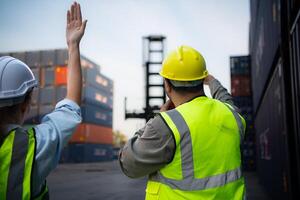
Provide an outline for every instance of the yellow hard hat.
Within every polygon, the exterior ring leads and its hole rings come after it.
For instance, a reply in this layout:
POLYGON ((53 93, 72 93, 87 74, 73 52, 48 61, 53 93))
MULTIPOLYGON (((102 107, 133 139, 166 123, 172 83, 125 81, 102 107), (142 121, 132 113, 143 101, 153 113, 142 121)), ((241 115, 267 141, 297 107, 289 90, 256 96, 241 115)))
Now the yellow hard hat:
POLYGON ((191 47, 187 46, 180 46, 175 50, 170 52, 168 56, 164 59, 162 66, 162 68, 159 74, 163 77, 171 80, 184 81, 192 81, 196 80, 203 79, 208 75, 208 71, 206 70, 206 66, 205 61, 203 57, 198 51, 191 47))

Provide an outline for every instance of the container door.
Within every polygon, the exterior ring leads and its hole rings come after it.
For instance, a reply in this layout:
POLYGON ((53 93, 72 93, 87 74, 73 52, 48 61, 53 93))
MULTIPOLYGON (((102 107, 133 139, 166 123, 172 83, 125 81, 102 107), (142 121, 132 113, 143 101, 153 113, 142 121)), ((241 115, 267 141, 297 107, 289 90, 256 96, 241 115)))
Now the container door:
POLYGON ((284 89, 281 63, 279 62, 268 85, 268 87, 263 97, 262 103, 257 113, 255 121, 255 126, 257 135, 258 161, 257 166, 260 180, 269 193, 273 198, 271 199, 288 199, 289 192, 288 177, 288 156, 287 135, 284 96, 285 94, 284 89))

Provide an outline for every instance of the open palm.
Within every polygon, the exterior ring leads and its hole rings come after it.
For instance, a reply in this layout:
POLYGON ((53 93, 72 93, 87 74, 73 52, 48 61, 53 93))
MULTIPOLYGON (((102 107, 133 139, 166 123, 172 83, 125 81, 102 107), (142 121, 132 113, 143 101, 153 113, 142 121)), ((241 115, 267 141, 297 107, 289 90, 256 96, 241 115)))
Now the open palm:
POLYGON ((87 21, 88 20, 84 20, 82 23, 82 18, 80 4, 79 4, 75 2, 71 7, 71 8, 67 13, 67 20, 66 35, 67 43, 68 45, 73 44, 79 45, 81 39, 84 34, 85 29, 87 21))

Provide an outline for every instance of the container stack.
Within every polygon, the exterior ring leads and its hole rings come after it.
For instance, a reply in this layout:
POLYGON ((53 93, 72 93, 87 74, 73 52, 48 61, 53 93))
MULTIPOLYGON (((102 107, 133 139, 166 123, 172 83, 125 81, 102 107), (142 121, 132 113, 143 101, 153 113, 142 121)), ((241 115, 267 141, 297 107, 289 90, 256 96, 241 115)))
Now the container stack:
MULTIPOLYGON (((113 141, 112 122, 113 100, 113 81, 100 73, 100 66, 81 55, 81 63, 83 70, 83 82, 82 103, 81 108, 83 120, 73 135, 68 144, 63 151, 62 155, 61 162, 93 162, 113 159, 113 149, 112 145, 113 141)), ((56 103, 62 100, 66 97, 67 78, 68 68, 67 64, 68 60, 68 53, 67 49, 56 49, 58 50, 35 51, 11 53, 6 54, 17 58, 25 62, 32 70, 39 83, 39 88, 34 90, 31 108, 30 112, 25 120, 25 124, 33 125, 39 123, 44 116, 54 110, 56 103)))
POLYGON ((255 138, 255 133, 253 127, 253 117, 252 100, 251 79, 250 70, 251 72, 250 61, 250 56, 235 56, 230 58, 231 78, 231 91, 233 98, 234 104, 240 109, 240 113, 246 121, 247 126, 246 129, 245 137, 241 145, 242 158, 242 162, 243 170, 248 171, 255 170, 256 163, 256 159, 255 155, 256 151, 255 138))
POLYGON ((286 1, 274 0, 264 1, 252 0, 250 2, 251 19, 250 26, 250 38, 251 70, 253 94, 253 105, 255 116, 254 124, 256 133, 257 153, 257 169, 260 180, 272 198, 270 199, 300 199, 300 194, 299 190, 300 186, 300 131, 300 94, 300 75, 299 71, 300 57, 300 41, 299 37, 300 29, 300 2, 297 0, 286 0, 286 1))

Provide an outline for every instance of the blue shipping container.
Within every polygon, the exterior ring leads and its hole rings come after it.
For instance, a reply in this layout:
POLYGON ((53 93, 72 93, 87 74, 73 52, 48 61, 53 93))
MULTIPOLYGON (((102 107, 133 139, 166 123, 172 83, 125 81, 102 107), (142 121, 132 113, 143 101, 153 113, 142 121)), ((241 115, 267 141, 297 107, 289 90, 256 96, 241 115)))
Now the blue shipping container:
POLYGON ((68 144, 68 146, 64 148, 62 155, 61 162, 76 163, 101 162, 99 161, 109 161, 113 160, 113 149, 112 145, 104 144, 91 144, 87 143, 83 144, 71 143, 72 144, 68 144))
POLYGON ((97 71, 89 69, 84 69, 83 71, 83 75, 84 83, 87 85, 93 86, 100 90, 105 91, 112 94, 113 92, 113 81, 102 74, 99 73, 99 71, 97 71))
POLYGON ((114 149, 113 147, 113 159, 117 160, 119 156, 120 148, 119 147, 115 147, 114 149))
POLYGON ((230 63, 231 75, 250 75, 250 56, 234 56, 230 57, 230 63))
POLYGON ((85 86, 83 89, 83 102, 87 104, 91 104, 96 106, 100 106, 107 109, 112 110, 113 106, 113 98, 112 94, 110 94, 104 91, 105 90, 100 90, 90 86, 85 86))
POLYGON ((106 126, 108 127, 112 127, 112 111, 110 110, 108 110, 95 106, 85 104, 81 106, 81 110, 83 119, 83 122, 106 126))
POLYGON ((252 107, 252 98, 251 96, 247 97, 243 96, 234 96, 233 99, 234 105, 238 107, 238 108, 247 107, 252 107))
POLYGON ((39 100, 40 100, 39 104, 54 104, 55 102, 55 88, 53 87, 47 87, 43 88, 40 88, 40 96, 39 100))
MULTIPOLYGON (((110 94, 102 90, 89 86, 85 86, 83 87, 82 98, 82 102, 86 104, 90 104, 95 106, 99 106, 108 110, 112 110, 113 106, 113 98, 112 94, 110 94)), ((67 91, 66 86, 59 86, 61 87, 56 87, 56 102, 58 102, 66 97, 66 95, 67 91)))

